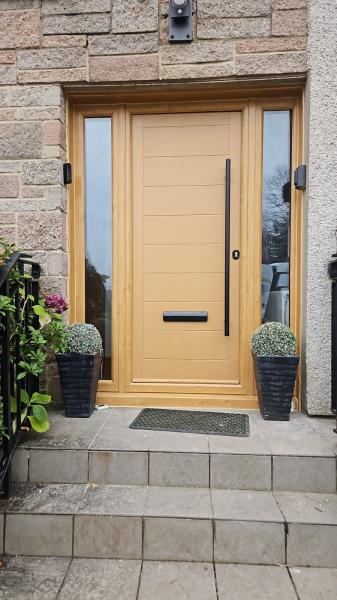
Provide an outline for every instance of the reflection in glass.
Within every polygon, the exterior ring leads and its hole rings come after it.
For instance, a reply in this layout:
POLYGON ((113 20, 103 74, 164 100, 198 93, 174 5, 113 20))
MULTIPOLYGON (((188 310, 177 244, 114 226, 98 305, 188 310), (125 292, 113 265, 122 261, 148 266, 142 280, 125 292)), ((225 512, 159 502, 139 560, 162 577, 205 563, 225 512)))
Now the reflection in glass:
POLYGON ((85 125, 85 284, 85 320, 98 328, 103 340, 104 356, 102 379, 111 379, 111 329, 112 307, 112 183, 111 150, 111 118, 85 118, 85 125))
POLYGON ((290 232, 291 171, 291 111, 264 111, 263 160, 262 239, 262 321, 277 321, 289 325, 290 308, 289 302, 290 232))

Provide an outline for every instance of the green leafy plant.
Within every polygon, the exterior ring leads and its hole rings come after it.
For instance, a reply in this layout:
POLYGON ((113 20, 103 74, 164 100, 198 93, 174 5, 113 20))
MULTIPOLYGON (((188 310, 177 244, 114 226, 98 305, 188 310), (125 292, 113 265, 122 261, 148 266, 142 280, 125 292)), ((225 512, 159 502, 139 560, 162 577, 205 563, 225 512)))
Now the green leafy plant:
POLYGON ((255 355, 260 356, 292 356, 296 355, 296 339, 294 334, 288 326, 278 322, 268 322, 257 328, 252 337, 252 350, 255 355))
POLYGON ((66 351, 70 353, 87 354, 96 354, 102 352, 102 340, 99 332, 94 325, 83 323, 77 323, 67 327, 67 332, 68 336, 67 343, 67 347, 66 351))
MULTIPOLYGON (((45 405, 48 405, 51 401, 51 396, 37 392, 33 393, 30 398, 26 391, 22 389, 21 392, 21 403, 22 407, 21 414, 21 426, 27 418, 29 421, 31 426, 36 432, 43 433, 49 430, 49 423, 48 414, 45 405)), ((11 400, 11 410, 14 414, 17 410, 17 405, 16 398, 12 397, 11 400)))
POLYGON ((4 238, 0 237, 0 268, 5 264, 10 257, 15 251, 15 245, 13 244, 8 243, 4 238))
POLYGON ((65 352, 67 348, 68 333, 67 326, 61 321, 54 320, 49 323, 43 327, 42 332, 44 339, 53 352, 65 352))

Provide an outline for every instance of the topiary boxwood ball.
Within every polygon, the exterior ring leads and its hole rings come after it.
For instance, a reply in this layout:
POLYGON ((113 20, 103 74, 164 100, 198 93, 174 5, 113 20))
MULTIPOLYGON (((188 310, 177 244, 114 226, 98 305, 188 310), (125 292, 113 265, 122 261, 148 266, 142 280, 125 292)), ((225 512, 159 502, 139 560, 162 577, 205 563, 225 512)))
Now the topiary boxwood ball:
POLYGON ((102 340, 99 332, 94 325, 83 323, 77 323, 72 325, 68 326, 67 351, 69 353, 84 354, 96 354, 102 352, 102 340))
POLYGON ((294 334, 288 326, 278 322, 268 322, 257 328, 252 337, 252 350, 255 355, 260 356, 296 356, 296 339, 294 334))

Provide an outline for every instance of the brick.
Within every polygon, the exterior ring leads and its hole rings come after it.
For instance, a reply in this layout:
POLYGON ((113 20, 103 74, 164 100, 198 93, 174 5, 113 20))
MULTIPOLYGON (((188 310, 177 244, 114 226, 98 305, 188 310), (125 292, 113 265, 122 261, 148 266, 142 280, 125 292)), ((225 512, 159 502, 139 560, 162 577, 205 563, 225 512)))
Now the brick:
POLYGON ((0 174, 0 197, 5 198, 11 198, 18 197, 19 193, 19 179, 18 175, 14 174, 0 174))
POLYGON ((36 158, 41 156, 42 140, 42 131, 41 124, 35 123, 12 123, 0 123, 0 158, 16 159, 21 158, 36 158))
POLYGON ((0 199, 0 213, 5 212, 13 212, 20 213, 18 212, 36 211, 37 205, 36 199, 18 199, 20 200, 14 199, 8 199, 4 200, 0 199))
POLYGON ((58 160, 31 160, 25 162, 23 166, 23 184, 34 185, 45 185, 62 184, 62 163, 58 160))
POLYGON ((30 213, 21 213, 18 217, 18 238, 19 246, 27 249, 56 250, 65 248, 65 223, 64 216, 58 211, 50 211, 52 212, 30 213))
POLYGON ((200 19, 198 22, 197 32, 199 38, 208 39, 254 37, 266 36, 270 35, 270 19, 265 17, 259 17, 255 18, 225 18, 227 19, 214 18, 200 19))
POLYGON ((46 197, 38 201, 38 209, 43 211, 50 210, 54 210, 59 209, 64 212, 66 208, 67 196, 66 190, 63 186, 59 185, 55 185, 48 188, 46 192, 46 197))
POLYGON ((272 15, 272 35, 278 36, 288 36, 295 35, 302 36, 307 34, 307 11, 302 9, 294 10, 274 11, 272 15))
POLYGON ((0 160, 0 173, 17 173, 21 172, 21 168, 22 164, 21 162, 16 160, 12 161, 8 160, 0 160))
POLYGON ((16 54, 15 51, 0 51, 0 63, 3 64, 8 64, 15 63, 16 58, 16 54))
POLYGON ((100 33, 108 33, 110 30, 110 14, 90 14, 46 16, 43 19, 43 24, 42 26, 44 34, 69 34, 100 33))
POLYGON ((0 107, 0 121, 13 121, 17 119, 18 113, 17 115, 18 111, 15 109, 3 108, 1 109, 0 107))
POLYGON ((235 71, 236 75, 254 75, 295 73, 302 73, 307 70, 306 53, 304 52, 298 52, 294 53, 278 53, 264 54, 238 55, 236 59, 236 67, 235 71))
POLYGON ((252 54, 256 53, 271 52, 300 51, 306 49, 307 41, 306 37, 296 37, 284 38, 278 37, 272 38, 252 38, 236 42, 236 53, 248 53, 252 54))
POLYGON ((86 47, 86 35, 52 35, 50 36, 43 36, 42 41, 42 46, 45 47, 86 47))
POLYGON ((34 120, 39 121, 52 120, 57 119, 62 120, 63 112, 59 107, 36 107, 38 108, 30 107, 20 108, 19 115, 19 120, 23 120, 30 121, 34 120))
POLYGON ((43 0, 42 13, 45 14, 69 14, 110 12, 111 0, 43 0))
POLYGON ((17 79, 16 68, 14 65, 0 65, 0 79, 1 83, 5 85, 16 84, 17 79))
POLYGON ((44 189, 39 186, 23 186, 21 189, 21 196, 24 198, 35 198, 44 197, 44 189))
POLYGON ((226 77, 234 74, 234 63, 230 61, 214 63, 173 65, 162 65, 160 73, 162 79, 192 79, 199 78, 206 79, 216 77, 226 77))
MULTIPOLYGON (((33 106, 34 108, 37 106, 48 105, 59 106, 61 102, 61 97, 62 91, 60 85, 56 86, 18 86, 8 89, 5 99, 5 105, 12 107, 20 106, 24 107, 33 106)), ((0 90, 0 102, 1 100, 1 88, 0 90)))
POLYGON ((8 243, 16 244, 17 242, 17 230, 15 225, 2 225, 1 220, 0 222, 0 238, 4 238, 8 243))
POLYGON ((112 10, 111 29, 113 33, 136 32, 141 32, 158 31, 158 0, 128 0, 128 2, 122 2, 114 0, 112 4, 112 10))
POLYGON ((89 79, 94 82, 146 80, 155 80, 159 78, 159 59, 157 54, 145 56, 132 55, 134 56, 117 56, 91 57, 89 64, 89 79))
POLYGON ((83 82, 87 81, 87 68, 71 68, 69 69, 24 70, 18 72, 18 81, 21 83, 31 83, 35 82, 39 83, 46 82, 62 82, 60 83, 69 82, 83 82))
POLYGON ((23 9, 30 9, 39 8, 41 3, 41 0, 0 0, 0 11, 10 10, 23 9))
POLYGON ((1 225, 12 225, 16 223, 16 213, 2 212, 0 216, 0 219, 1 225))
POLYGON ((64 69, 74 67, 81 67, 86 65, 86 50, 81 48, 47 48, 49 49, 29 50, 18 51, 18 69, 51 69, 55 68, 64 69))
POLYGON ((226 0, 226 3, 222 0, 198 0, 198 14, 199 18, 205 18, 214 17, 218 18, 225 17, 243 17, 266 16, 270 14, 270 0, 226 0))
POLYGON ((62 145, 63 148, 65 148, 65 129, 63 125, 58 121, 48 121, 43 123, 43 143, 46 145, 62 145))
POLYGON ((62 158, 65 162, 65 150, 59 146, 51 145, 45 145, 42 150, 42 157, 45 158, 62 158))
POLYGON ((191 44, 181 45, 168 45, 161 47, 160 52, 161 60, 161 64, 198 63, 208 63, 218 61, 225 61, 233 59, 233 43, 226 41, 198 41, 191 44))
POLYGON ((158 37, 156 33, 142 33, 138 34, 114 34, 89 37, 88 41, 89 55, 97 56, 100 55, 138 54, 156 52, 158 49, 158 37))
POLYGON ((32 11, 18 11, 0 12, 0 29, 1 33, 0 40, 0 48, 13 48, 38 47, 40 43, 40 16, 39 11, 32 11))
POLYGON ((307 6, 307 0, 272 0, 272 8, 275 9, 287 9, 306 8, 307 6))

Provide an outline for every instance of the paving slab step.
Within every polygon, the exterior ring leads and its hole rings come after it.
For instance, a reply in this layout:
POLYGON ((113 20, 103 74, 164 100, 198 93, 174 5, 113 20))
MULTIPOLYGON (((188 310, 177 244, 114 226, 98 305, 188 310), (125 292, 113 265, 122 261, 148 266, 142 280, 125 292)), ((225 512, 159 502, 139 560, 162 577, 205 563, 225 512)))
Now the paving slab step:
POLYGON ((337 493, 337 436, 333 432, 334 420, 310 419, 304 415, 293 414, 289 422, 267 422, 262 420, 257 411, 249 411, 250 427, 250 436, 243 438, 152 431, 130 430, 129 425, 141 409, 121 408, 112 408, 100 413, 96 411, 90 419, 67 419, 60 413, 51 413, 51 430, 42 435, 29 433, 22 436, 21 445, 15 453, 13 464, 13 478, 16 482, 85 484, 89 482, 106 485, 161 486, 269 491, 283 491, 325 493, 337 493))
POLYGON ((14 482, 49 483, 65 483, 76 484, 92 482, 101 485, 142 485, 253 490, 295 491, 325 493, 335 493, 337 485, 336 456, 295 456, 283 455, 219 452, 164 452, 150 451, 106 450, 23 448, 19 447, 15 453, 13 465, 13 478, 14 482))
POLYGON ((330 494, 254 491, 146 486, 114 486, 75 484, 50 484, 40 485, 28 483, 18 486, 10 500, 1 502, 0 526, 3 532, 4 553, 10 555, 52 556, 120 559, 231 563, 328 567, 337 567, 337 494, 330 494))
POLYGON ((19 557, 5 557, 3 566, 0 570, 0 579, 1 599, 6 600, 17 598, 28 600, 69 600, 93 600, 181 600, 189 598, 195 600, 275 600, 336 600, 337 569, 293 568, 278 566, 197 563, 131 560, 96 559, 48 557, 19 557))

